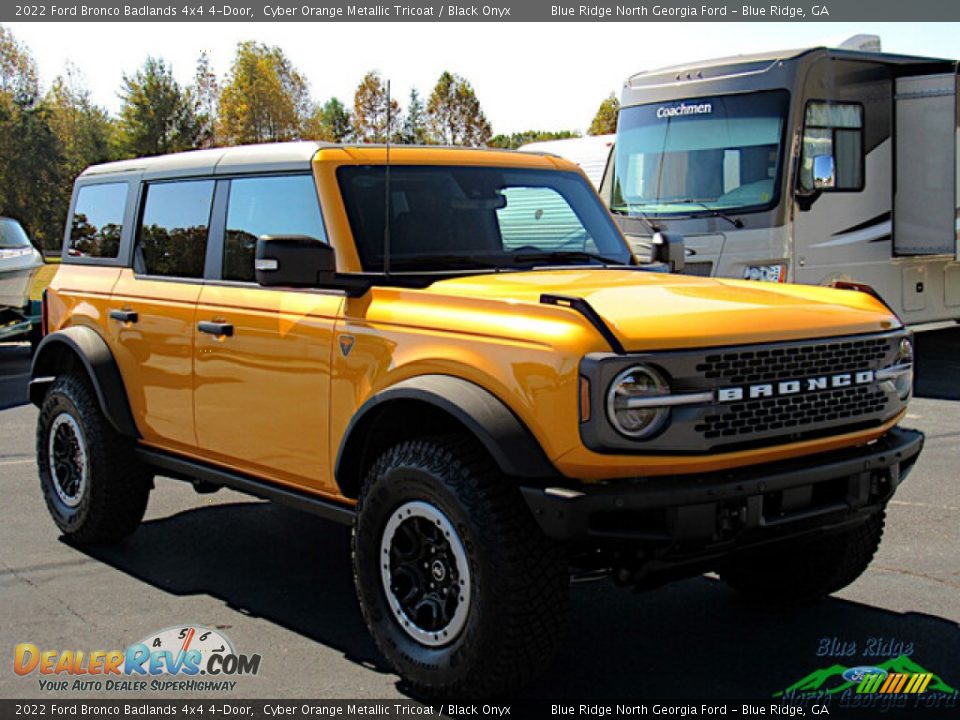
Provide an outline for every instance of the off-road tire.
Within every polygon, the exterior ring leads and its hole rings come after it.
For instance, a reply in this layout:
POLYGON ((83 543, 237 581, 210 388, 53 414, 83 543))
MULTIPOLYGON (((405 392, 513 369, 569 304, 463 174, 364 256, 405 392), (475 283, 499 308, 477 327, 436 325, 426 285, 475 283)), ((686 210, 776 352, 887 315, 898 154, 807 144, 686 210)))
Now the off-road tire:
POLYGON ((80 544, 105 544, 119 541, 133 532, 144 516, 153 475, 135 458, 133 440, 118 433, 104 415, 87 378, 78 374, 67 374, 57 378, 47 393, 42 404, 37 424, 37 460, 42 492, 48 509, 56 525, 70 541, 80 544), (86 458, 87 478, 71 507, 58 492, 50 460, 50 433, 58 418, 64 415, 73 420, 67 432, 79 430, 86 458))
POLYGON ((810 539, 772 545, 761 551, 735 556, 720 569, 720 577, 734 589, 753 601, 774 606, 790 606, 814 602, 853 583, 867 569, 875 554, 882 537, 885 519, 885 510, 880 510, 861 523, 844 531, 810 539))
POLYGON ((500 696, 515 691, 548 665, 559 644, 567 614, 569 578, 566 556, 561 546, 549 540, 536 525, 513 480, 505 478, 483 449, 471 439, 455 437, 407 441, 390 448, 375 461, 362 486, 352 538, 354 578, 363 616, 378 648, 416 695, 426 698, 500 696), (450 643, 436 648, 422 644, 405 632, 388 599, 381 572, 381 543, 388 520, 401 506, 412 501, 431 503, 449 519, 465 550, 470 576, 468 612, 462 629, 450 643))

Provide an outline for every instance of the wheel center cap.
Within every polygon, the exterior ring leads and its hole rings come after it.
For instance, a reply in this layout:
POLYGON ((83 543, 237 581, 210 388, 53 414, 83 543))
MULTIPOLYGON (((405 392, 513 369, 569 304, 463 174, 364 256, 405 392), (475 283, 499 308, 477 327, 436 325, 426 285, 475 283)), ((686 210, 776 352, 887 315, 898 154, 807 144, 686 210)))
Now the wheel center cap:
POLYGON ((439 582, 443 581, 447 574, 446 566, 439 560, 434 560, 431 567, 431 572, 433 579, 439 582))

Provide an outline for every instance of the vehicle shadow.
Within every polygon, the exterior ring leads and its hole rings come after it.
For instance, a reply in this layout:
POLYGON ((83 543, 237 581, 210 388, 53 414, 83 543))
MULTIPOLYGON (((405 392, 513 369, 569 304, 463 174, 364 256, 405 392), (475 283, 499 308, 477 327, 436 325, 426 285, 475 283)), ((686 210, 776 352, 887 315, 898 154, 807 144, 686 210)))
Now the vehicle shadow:
POLYGON ((915 334, 916 352, 916 376, 914 394, 918 397, 935 399, 956 400, 960 399, 960 346, 960 326, 923 332, 915 334))
POLYGON ((24 343, 1 343, 0 348, 0 411, 25 404, 29 401, 28 394, 28 387, 31 358, 31 353, 29 345, 24 343))
POLYGON ((175 596, 206 595, 222 600, 228 607, 246 615, 265 619, 341 652, 350 660, 383 671, 387 671, 366 631, 354 593, 350 561, 349 528, 272 503, 253 501, 199 507, 145 523, 125 542, 114 547, 72 546, 77 550, 175 596))
MULTIPOLYGON (((639 595, 604 582, 574 585, 569 629, 558 657, 522 697, 550 699, 707 698, 767 698, 816 670, 835 664, 864 664, 859 659, 816 656, 822 637, 857 642, 860 653, 871 637, 914 643, 913 659, 932 672, 954 672, 960 629, 956 623, 920 613, 898 613, 838 599, 784 613, 753 608, 715 579, 700 577, 639 595)), ((247 615, 265 619, 340 652, 351 661, 377 672, 389 672, 365 630, 353 590, 347 528, 270 503, 245 502, 197 508, 145 523, 127 543, 115 548, 78 548, 86 554, 175 596, 208 595, 247 615)))

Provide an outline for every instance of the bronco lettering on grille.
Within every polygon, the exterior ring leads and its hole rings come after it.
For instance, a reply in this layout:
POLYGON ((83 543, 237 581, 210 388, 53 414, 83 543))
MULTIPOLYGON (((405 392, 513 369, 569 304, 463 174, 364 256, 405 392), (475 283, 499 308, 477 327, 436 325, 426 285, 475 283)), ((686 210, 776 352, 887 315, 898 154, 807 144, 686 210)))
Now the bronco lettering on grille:
POLYGON ((784 380, 776 382, 719 388, 717 398, 720 403, 741 401, 745 399, 753 399, 786 396, 852 386, 869 384, 875 381, 875 373, 871 370, 852 372, 798 379, 784 380))

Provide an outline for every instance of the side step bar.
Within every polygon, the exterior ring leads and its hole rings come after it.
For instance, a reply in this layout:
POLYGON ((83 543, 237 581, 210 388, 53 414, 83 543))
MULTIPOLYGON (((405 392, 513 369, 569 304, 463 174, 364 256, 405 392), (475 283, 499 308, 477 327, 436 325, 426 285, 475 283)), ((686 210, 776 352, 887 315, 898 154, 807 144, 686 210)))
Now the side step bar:
POLYGON ((268 482, 219 468, 212 467, 196 461, 169 455, 165 453, 145 448, 137 448, 136 453, 140 460, 149 465, 178 479, 185 480, 197 480, 219 486, 227 487, 237 491, 279 503, 343 524, 351 524, 356 514, 352 507, 311 494, 278 486, 268 482))

